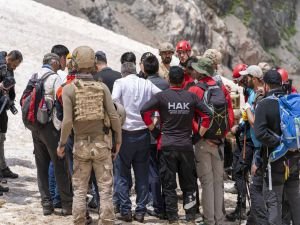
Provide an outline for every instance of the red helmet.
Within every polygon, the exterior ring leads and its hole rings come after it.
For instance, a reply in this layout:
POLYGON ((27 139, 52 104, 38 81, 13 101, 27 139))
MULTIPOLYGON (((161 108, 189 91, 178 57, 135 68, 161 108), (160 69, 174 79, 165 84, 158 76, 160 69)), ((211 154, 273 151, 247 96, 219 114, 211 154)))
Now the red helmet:
POLYGON ((235 66, 233 70, 232 76, 233 80, 239 80, 241 77, 242 76, 238 73, 245 70, 246 70, 248 66, 245 64, 239 64, 235 66))
POLYGON ((182 40, 178 42, 176 46, 176 52, 179 51, 191 51, 191 46, 189 42, 190 41, 182 40))
POLYGON ((282 80, 283 84, 284 83, 288 82, 288 77, 289 79, 288 74, 287 70, 283 69, 285 68, 278 68, 277 71, 281 76, 282 80))

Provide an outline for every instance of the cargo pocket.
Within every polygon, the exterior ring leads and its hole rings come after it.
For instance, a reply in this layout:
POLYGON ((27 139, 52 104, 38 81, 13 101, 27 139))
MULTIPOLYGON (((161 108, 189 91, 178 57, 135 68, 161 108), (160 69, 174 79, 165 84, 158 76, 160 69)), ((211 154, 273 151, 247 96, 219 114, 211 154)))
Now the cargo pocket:
POLYGON ((96 142, 91 149, 91 158, 93 159, 102 160, 100 161, 105 160, 111 155, 110 152, 109 147, 108 149, 107 143, 103 142, 96 142))
POLYGON ((112 183, 113 175, 113 168, 112 163, 105 163, 104 165, 104 169, 102 178, 102 182, 109 184, 112 183))
POLYGON ((80 140, 82 141, 75 142, 73 150, 74 157, 76 157, 83 160, 87 160, 91 159, 91 155, 89 147, 89 143, 87 141, 83 140, 80 140))

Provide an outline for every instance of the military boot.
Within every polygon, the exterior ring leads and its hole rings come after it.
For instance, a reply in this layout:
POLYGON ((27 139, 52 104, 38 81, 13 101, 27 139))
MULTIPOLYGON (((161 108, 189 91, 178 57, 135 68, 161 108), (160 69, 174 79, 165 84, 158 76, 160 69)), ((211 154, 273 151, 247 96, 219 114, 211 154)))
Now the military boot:
POLYGON ((45 202, 47 203, 43 203, 42 208, 43 206, 43 215, 46 216, 50 215, 54 212, 54 208, 52 202, 45 202))
POLYGON ((5 186, 0 185, 0 192, 8 192, 9 190, 9 188, 7 187, 3 187, 5 186))
POLYGON ((4 170, 3 168, 1 172, 3 177, 6 178, 11 178, 13 179, 18 178, 18 174, 12 172, 9 167, 6 167, 4 170))

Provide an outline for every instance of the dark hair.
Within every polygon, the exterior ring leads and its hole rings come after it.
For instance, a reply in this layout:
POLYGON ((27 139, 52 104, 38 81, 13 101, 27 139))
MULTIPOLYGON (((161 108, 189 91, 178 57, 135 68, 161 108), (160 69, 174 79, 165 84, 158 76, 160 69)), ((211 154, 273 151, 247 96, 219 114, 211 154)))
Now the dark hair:
POLYGON ((97 51, 95 54, 95 55, 97 62, 98 64, 98 62, 102 62, 106 64, 107 64, 107 60, 106 55, 103 51, 97 51))
POLYGON ((55 53, 56 54, 60 57, 66 57, 69 53, 69 51, 67 47, 63 45, 54 45, 51 50, 51 53, 55 53))
POLYGON ((126 62, 130 62, 136 64, 136 57, 134 53, 132 52, 126 52, 123 54, 122 55, 120 59, 121 64, 125 63, 126 62))
POLYGON ((150 52, 147 52, 143 53, 141 57, 140 62, 143 63, 143 62, 146 58, 150 56, 155 56, 150 52))
POLYGON ((184 72, 182 68, 178 66, 171 66, 169 72, 169 80, 171 84, 173 84, 177 85, 182 83, 184 79, 184 72))
POLYGON ((151 56, 146 57, 143 61, 144 71, 147 75, 152 74, 154 74, 158 72, 159 68, 159 64, 158 60, 156 56, 153 55, 151 56))
POLYGON ((17 50, 14 50, 8 53, 10 54, 6 55, 13 61, 16 61, 17 60, 21 62, 23 61, 23 57, 21 52, 17 50))
POLYGON ((268 71, 267 71, 264 76, 263 79, 264 82, 269 85, 271 89, 278 88, 282 86, 282 79, 280 74, 276 69, 272 69, 268 71))
POLYGON ((192 56, 190 57, 189 57, 186 63, 187 63, 186 66, 187 69, 193 69, 191 65, 193 63, 197 63, 198 62, 198 58, 196 56, 192 56))

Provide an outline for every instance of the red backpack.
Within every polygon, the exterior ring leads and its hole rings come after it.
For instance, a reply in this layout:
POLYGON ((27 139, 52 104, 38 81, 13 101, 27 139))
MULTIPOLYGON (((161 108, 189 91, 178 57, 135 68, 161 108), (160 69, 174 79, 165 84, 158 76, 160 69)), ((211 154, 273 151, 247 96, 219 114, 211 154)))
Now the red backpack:
POLYGON ((22 115, 22 119, 25 127, 32 131, 48 123, 51 114, 52 108, 47 106, 44 95, 44 82, 47 78, 56 73, 52 72, 47 72, 39 79, 37 73, 32 76, 23 92, 20 102, 21 106, 22 115))

